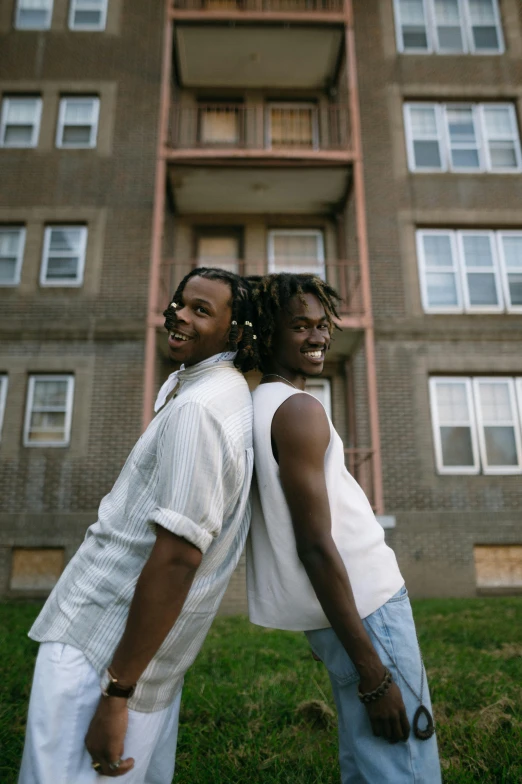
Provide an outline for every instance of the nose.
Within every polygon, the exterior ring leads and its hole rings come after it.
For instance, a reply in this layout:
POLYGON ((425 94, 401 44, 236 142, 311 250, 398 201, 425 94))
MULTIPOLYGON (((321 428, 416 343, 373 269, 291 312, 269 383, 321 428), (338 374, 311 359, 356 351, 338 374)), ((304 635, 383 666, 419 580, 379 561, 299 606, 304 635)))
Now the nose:
POLYGON ((175 314, 176 322, 180 322, 186 324, 188 323, 188 310, 186 306, 180 305, 176 310, 175 314))
POLYGON ((329 336, 324 333, 325 332, 317 327, 311 331, 308 342, 312 344, 322 346, 327 345, 329 336))

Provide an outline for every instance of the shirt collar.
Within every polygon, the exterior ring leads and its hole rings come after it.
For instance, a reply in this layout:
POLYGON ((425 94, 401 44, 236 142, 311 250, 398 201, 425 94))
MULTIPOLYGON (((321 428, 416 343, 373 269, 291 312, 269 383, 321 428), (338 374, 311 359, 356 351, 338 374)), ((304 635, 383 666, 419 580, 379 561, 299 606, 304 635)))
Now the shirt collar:
POLYGON ((168 397, 178 386, 187 381, 193 381, 200 377, 214 368, 221 367, 231 367, 238 352, 221 352, 193 365, 186 367, 182 363, 180 369, 171 373, 160 389, 154 407, 154 411, 157 412, 163 407, 168 397))

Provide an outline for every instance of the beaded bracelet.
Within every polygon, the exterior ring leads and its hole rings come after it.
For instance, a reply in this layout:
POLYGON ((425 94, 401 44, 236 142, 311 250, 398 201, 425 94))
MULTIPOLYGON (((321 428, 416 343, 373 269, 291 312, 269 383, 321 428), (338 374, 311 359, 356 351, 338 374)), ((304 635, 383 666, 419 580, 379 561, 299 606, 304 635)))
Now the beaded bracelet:
POLYGON ((358 696, 361 702, 367 704, 378 699, 383 696, 386 695, 390 688, 392 681, 392 675, 388 668, 385 667, 385 674, 382 683, 373 691, 362 694, 358 688, 358 696))

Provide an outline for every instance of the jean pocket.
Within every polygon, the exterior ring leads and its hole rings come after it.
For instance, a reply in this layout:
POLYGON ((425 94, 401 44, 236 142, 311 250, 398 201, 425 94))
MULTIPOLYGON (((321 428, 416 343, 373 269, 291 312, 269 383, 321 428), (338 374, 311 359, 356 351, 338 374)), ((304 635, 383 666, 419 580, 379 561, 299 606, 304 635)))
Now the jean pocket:
POLYGON ((304 632, 311 647, 315 654, 319 657, 326 667, 330 675, 341 685, 347 685, 359 680, 359 675, 352 662, 332 628, 304 632))
POLYGON ((405 601, 409 595, 405 585, 403 585, 399 591, 388 600, 385 604, 396 602, 405 601))

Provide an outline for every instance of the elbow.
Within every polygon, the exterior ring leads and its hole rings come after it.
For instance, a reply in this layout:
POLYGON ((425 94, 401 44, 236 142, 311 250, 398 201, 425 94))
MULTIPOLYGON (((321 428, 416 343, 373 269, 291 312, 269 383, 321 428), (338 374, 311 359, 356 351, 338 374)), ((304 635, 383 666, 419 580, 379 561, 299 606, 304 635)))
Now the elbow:
POLYGON ((331 535, 327 537, 313 538, 302 538, 296 542, 297 554, 305 569, 322 568, 330 564, 334 554, 335 548, 331 535))

